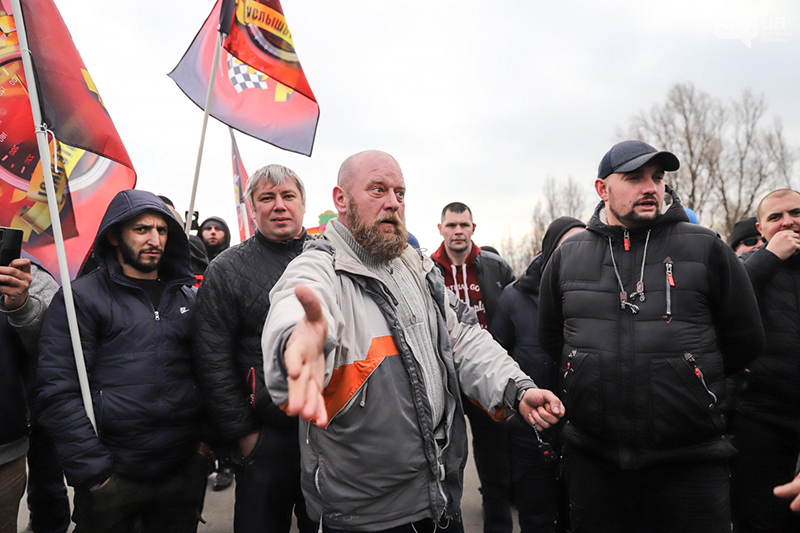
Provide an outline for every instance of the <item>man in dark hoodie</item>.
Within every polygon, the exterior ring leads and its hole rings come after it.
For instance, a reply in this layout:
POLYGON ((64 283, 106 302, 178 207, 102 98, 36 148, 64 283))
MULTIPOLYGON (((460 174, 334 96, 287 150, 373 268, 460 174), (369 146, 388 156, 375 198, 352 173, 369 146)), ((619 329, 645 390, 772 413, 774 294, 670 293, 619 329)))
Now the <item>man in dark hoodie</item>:
MULTIPOLYGON (((483 250, 471 241, 475 228, 470 208, 463 203, 453 202, 443 208, 439 230, 444 242, 431 257, 445 278, 445 285, 476 312, 481 327, 488 330, 492 323, 494 312, 504 287, 514 280, 513 270, 499 255, 483 250)), ((475 403, 467 399, 464 403, 464 411, 470 421, 473 439, 473 451, 476 467, 481 484, 485 533, 510 533, 513 525, 510 508, 511 491, 506 429, 475 403)))
POLYGON ((613 531, 730 533, 730 518, 728 458, 734 453, 719 406, 725 398, 725 375, 735 373, 764 350, 764 334, 755 297, 743 265, 714 231, 690 223, 676 193, 665 185, 665 172, 679 169, 678 157, 639 141, 624 141, 613 146, 600 162, 595 188, 601 200, 586 230, 570 238, 557 249, 543 272, 539 303, 539 339, 542 347, 560 364, 561 396, 566 404, 567 422, 562 433, 564 463, 570 501, 570 520, 573 531, 613 531))
POLYGON ((145 532, 196 532, 200 504, 205 488, 207 446, 199 442, 201 400, 191 373, 191 323, 195 299, 194 278, 189 267, 189 249, 186 235, 163 201, 147 191, 123 190, 112 200, 102 220, 93 248, 100 267, 72 284, 77 318, 97 428, 95 432, 85 411, 69 331, 63 290, 55 295, 42 327, 36 401, 40 422, 55 443, 67 481, 75 490, 73 519, 79 532, 130 531, 137 519, 141 519, 145 532))
MULTIPOLYGON (((519 364, 521 369, 543 388, 557 390, 556 372, 553 360, 539 345, 537 324, 538 316, 539 287, 542 271, 555 250, 566 238, 585 229, 586 225, 579 220, 571 217, 560 217, 552 222, 544 235, 541 253, 535 257, 521 278, 517 281, 506 286, 498 304, 492 324, 491 333, 519 364)), ((514 415, 508 423, 511 464, 511 473, 521 533, 541 533, 557 531, 564 531, 566 519, 559 522, 559 514, 564 507, 561 503, 564 484, 559 482, 560 464, 554 460, 558 447, 556 427, 541 431, 539 436, 554 449, 542 449, 535 432, 519 415, 514 415)))
POLYGON ((230 232, 227 224, 221 217, 213 216, 204 220, 200 226, 199 234, 205 246, 209 261, 210 262, 223 251, 229 248, 230 244, 230 232))

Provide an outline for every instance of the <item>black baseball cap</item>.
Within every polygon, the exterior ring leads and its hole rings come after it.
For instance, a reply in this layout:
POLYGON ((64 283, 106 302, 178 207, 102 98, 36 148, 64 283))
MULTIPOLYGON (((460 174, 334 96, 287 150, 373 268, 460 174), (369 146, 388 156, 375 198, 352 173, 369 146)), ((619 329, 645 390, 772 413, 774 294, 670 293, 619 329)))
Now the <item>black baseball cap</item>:
POLYGON ((602 157, 598 170, 598 179, 604 179, 613 173, 620 173, 631 172, 654 160, 661 165, 664 171, 677 171, 680 165, 678 158, 670 152, 664 151, 659 151, 647 143, 636 140, 628 140, 616 144, 602 157))

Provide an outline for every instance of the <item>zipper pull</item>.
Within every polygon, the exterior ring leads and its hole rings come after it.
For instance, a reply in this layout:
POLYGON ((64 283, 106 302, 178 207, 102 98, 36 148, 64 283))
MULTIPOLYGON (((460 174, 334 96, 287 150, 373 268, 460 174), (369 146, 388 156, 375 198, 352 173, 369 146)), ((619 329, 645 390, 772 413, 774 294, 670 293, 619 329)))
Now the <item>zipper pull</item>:
POLYGON ((154 311, 155 319, 156 321, 160 321, 160 316, 158 310, 154 311))
POLYGON ((673 275, 673 263, 670 262, 666 264, 666 274, 668 282, 671 287, 675 287, 675 283, 673 275))
POLYGON ((629 252, 630 248, 630 238, 629 233, 627 229, 625 229, 624 232, 624 250, 629 252))
POLYGON ((564 378, 566 378, 569 373, 571 369, 571 363, 577 352, 577 349, 573 349, 573 350, 568 356, 568 358, 566 366, 566 371, 564 374, 564 378))
POLYGON ((696 360, 693 355, 688 352, 684 352, 684 356, 686 360, 689 364, 698 378, 702 380, 703 376, 701 371, 697 364, 696 360))

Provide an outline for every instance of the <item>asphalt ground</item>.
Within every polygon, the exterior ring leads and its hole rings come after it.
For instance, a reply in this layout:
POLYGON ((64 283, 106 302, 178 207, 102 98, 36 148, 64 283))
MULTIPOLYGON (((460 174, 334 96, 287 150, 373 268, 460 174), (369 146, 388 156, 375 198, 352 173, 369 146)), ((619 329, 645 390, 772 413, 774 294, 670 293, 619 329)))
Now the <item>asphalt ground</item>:
MULTIPOLYGON (((198 533, 232 533, 235 486, 218 492, 212 490, 214 475, 209 477, 203 515, 206 524, 199 524, 198 533)), ((482 533, 483 525, 478 479, 471 453, 465 469, 464 482, 465 486, 462 501, 462 511, 465 533, 482 533)), ((21 504, 18 525, 20 533, 24 531, 28 523, 28 513, 24 497, 21 504)), ((520 531, 516 522, 516 513, 514 513, 515 525, 515 531, 520 531)), ((292 527, 292 533, 298 532, 296 527, 292 527)), ((70 488, 70 501, 72 498, 72 492, 70 488)), ((73 530, 74 524, 69 531, 73 530)))

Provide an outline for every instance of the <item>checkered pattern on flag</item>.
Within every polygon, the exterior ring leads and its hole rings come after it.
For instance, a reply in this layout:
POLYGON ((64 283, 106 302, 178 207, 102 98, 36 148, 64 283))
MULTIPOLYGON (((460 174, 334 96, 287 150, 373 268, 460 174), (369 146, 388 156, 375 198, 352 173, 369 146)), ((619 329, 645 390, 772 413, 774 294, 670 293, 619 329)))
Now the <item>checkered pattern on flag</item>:
POLYGON ((319 107, 304 75, 278 0, 217 0, 216 5, 180 62, 169 75, 186 95, 199 107, 204 108, 209 84, 214 75, 214 85, 209 114, 233 128, 283 149, 311 156, 319 115, 319 107), (211 70, 219 26, 228 28, 230 32, 223 45, 230 57, 221 56, 217 70, 212 74, 211 70), (221 12, 225 13, 226 24, 222 24, 221 12))
POLYGON ((248 65, 244 63, 228 53, 227 55, 228 69, 228 75, 236 91, 240 93, 246 89, 258 88, 259 89, 268 89, 267 80, 267 76, 248 65))

